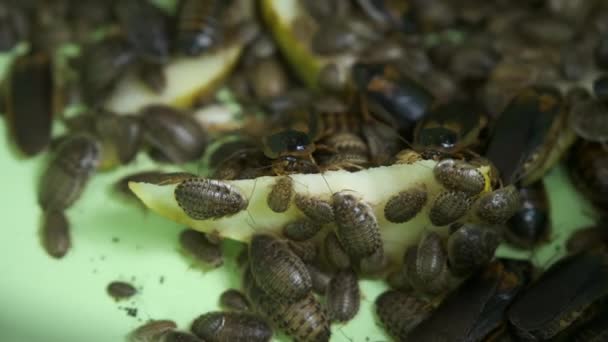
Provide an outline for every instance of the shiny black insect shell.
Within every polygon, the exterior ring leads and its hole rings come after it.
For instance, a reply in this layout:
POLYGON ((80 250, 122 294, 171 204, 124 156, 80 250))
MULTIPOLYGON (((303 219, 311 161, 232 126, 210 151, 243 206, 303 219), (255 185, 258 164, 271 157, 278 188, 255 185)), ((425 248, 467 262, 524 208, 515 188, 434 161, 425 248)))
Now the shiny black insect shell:
POLYGON ((17 58, 13 63, 4 88, 4 105, 6 109, 7 118, 14 141, 21 152, 27 156, 32 156, 42 151, 49 145, 51 138, 51 126, 53 114, 53 87, 52 64, 49 56, 42 53, 31 53, 17 58))
POLYGON ((403 223, 408 221, 415 217, 420 212, 427 202, 428 196, 425 185, 419 185, 403 191, 389 198, 384 208, 384 216, 389 222, 398 223, 403 223))
POLYGON ((322 227, 321 225, 307 218, 302 218, 290 222, 286 224, 283 228, 283 235, 287 238, 291 240, 298 241, 304 241, 310 239, 316 235, 320 231, 322 227))
POLYGON ((444 226, 452 223, 463 217, 471 206, 472 199, 470 197, 467 193, 456 191, 443 191, 437 195, 433 201, 429 214, 429 218, 432 224, 436 226, 444 226))
POLYGON ((295 199, 295 204, 297 208, 309 218, 314 221, 320 224, 326 224, 334 221, 334 214, 333 209, 330 203, 324 200, 299 194, 296 194, 295 199))
POLYGON ((331 335, 330 324, 326 311, 312 293, 307 294, 304 298, 290 304, 278 301, 267 294, 256 285, 249 283, 247 286, 247 292, 249 297, 259 312, 267 318, 276 326, 296 341, 309 342, 322 342, 329 341, 331 335))
POLYGON ((253 314, 240 312, 221 312, 217 311, 204 314, 195 319, 191 326, 191 331, 200 338, 206 341, 211 341, 226 342, 230 341, 241 342, 262 342, 269 341, 272 336, 272 331, 269 325, 261 318, 253 314))
POLYGON ((199 178, 193 178, 182 182, 175 188, 174 196, 177 202, 187 215, 194 219, 199 220, 216 219, 236 214, 245 209, 248 205, 248 200, 242 195, 240 191, 231 185, 222 181, 199 178))
POLYGON ((162 159, 167 160, 173 163, 183 163, 200 158, 204 152, 207 146, 207 134, 195 119, 191 116, 164 105, 152 105, 142 109, 140 114, 144 140, 149 145, 158 153, 160 153, 162 159))
POLYGON ((120 281, 115 281, 108 284, 107 289, 108 294, 116 300, 121 300, 129 298, 133 296, 137 293, 137 289, 132 285, 128 283, 120 281))
POLYGON ((495 190, 491 192, 481 195, 474 204, 474 208, 473 209, 477 217, 486 223, 493 224, 503 224, 517 212, 521 207, 521 199, 519 195, 519 191, 512 185, 495 190))
POLYGON ((551 230, 550 213, 550 205, 543 181, 538 181, 526 187, 519 187, 519 195, 522 203, 521 207, 507 222, 505 226, 505 239, 512 245, 522 248, 532 248, 540 243, 547 241, 551 230))
POLYGON ((176 49, 185 55, 196 56, 215 47, 223 38, 221 23, 222 14, 227 6, 228 1, 214 0, 209 1, 191 0, 181 0, 179 3, 176 22, 177 26, 176 49))
POLYGON ((416 124, 413 143, 415 149, 420 151, 429 150, 437 151, 447 153, 454 153, 471 147, 477 143, 480 133, 485 126, 486 118, 482 115, 480 110, 471 103, 459 101, 455 101, 444 104, 432 108, 428 114, 416 124))
POLYGON ((311 140, 308 134, 304 132, 292 129, 286 129, 276 133, 265 136, 263 140, 264 152, 268 158, 275 159, 280 157, 285 154, 295 153, 294 154, 304 153, 311 148, 312 144, 311 140))
POLYGON ((444 299, 438 307, 421 323, 411 331, 408 337, 410 341, 481 341, 503 324, 506 316, 506 310, 526 284, 528 279, 524 271, 528 268, 527 264, 519 261, 494 261, 481 272, 477 273, 444 299))
POLYGON ((391 65, 357 63, 352 68, 353 77, 358 87, 363 93, 367 99, 371 110, 386 119, 387 123, 394 125, 401 132, 410 132, 413 128, 416 122, 426 115, 433 101, 433 97, 431 93, 415 82, 400 74, 396 67, 391 65))
POLYGON ((267 203, 270 209, 275 212, 280 213, 284 212, 290 207, 292 199, 294 195, 293 181, 289 176, 284 176, 278 178, 272 186, 271 190, 268 194, 267 199, 267 203))
POLYGON ((608 211, 608 178, 605 173, 608 168, 608 152, 603 144, 583 141, 578 143, 573 147, 568 160, 569 174, 574 184, 581 193, 598 209, 603 212, 608 211))
POLYGON ((413 293, 402 292, 400 291, 390 290, 383 293, 375 299, 376 312, 380 321, 389 334, 398 341, 408 341, 409 332, 427 317, 433 309, 432 305, 428 302, 417 296, 413 293))
POLYGON ((527 87, 518 93, 503 112, 497 121, 486 152, 486 157, 498 168, 502 180, 507 184, 521 180, 525 183, 531 183, 536 179, 528 179, 530 175, 541 169, 546 168, 546 163, 553 162, 547 158, 554 155, 550 149, 555 147, 555 142, 563 130, 564 112, 563 99, 557 89, 544 87, 527 87))
POLYGON ((41 238, 43 247, 50 256, 56 258, 61 258, 65 256, 71 246, 70 230, 69 221, 63 212, 51 210, 44 213, 43 224, 41 230, 41 238))
POLYGON ((352 269, 339 271, 333 276, 328 285, 326 294, 327 308, 330 319, 335 322, 346 322, 355 317, 359 310, 360 304, 360 292, 357 274, 352 269))
POLYGON ((500 237, 496 227, 471 224, 466 224, 460 227, 449 236, 447 246, 447 252, 449 261, 450 269, 453 273, 460 275, 465 275, 483 266, 491 261, 500 242, 500 237))
POLYGON ((119 1, 114 4, 114 10, 116 15, 129 42, 134 48, 140 58, 153 63, 161 64, 166 62, 169 57, 169 30, 166 17, 162 11, 150 2, 145 0, 132 0, 130 1, 119 1))
POLYGON ((332 194, 332 206, 334 211, 337 228, 336 234, 340 242, 349 256, 353 258, 361 258, 372 255, 375 251, 382 247, 382 243, 378 223, 375 215, 371 206, 359 199, 352 193, 348 191, 342 191, 332 194))
POLYGON ((435 178, 440 184, 451 190, 464 192, 473 195, 478 194, 485 189, 486 180, 483 174, 475 166, 462 161, 451 159, 444 159, 437 163, 434 168, 433 171, 435 178))
POLYGON ((586 310, 599 301, 605 299, 608 294, 608 259, 605 253, 582 253, 564 258, 553 265, 529 288, 521 294, 508 310, 508 319, 518 336, 526 339, 543 340, 550 339, 574 323, 578 317, 585 314, 586 310))
POLYGON ((220 267, 223 263, 223 255, 221 246, 211 242, 209 240, 205 233, 199 232, 192 229, 185 229, 180 233, 179 238, 180 247, 185 251, 187 255, 193 257, 196 261, 201 262, 206 266, 215 267, 220 267))
POLYGON ((241 292, 237 290, 233 289, 228 289, 221 294, 219 301, 220 305, 225 309, 239 311, 249 311, 251 308, 249 301, 245 295, 241 292))
POLYGON ((264 234, 256 234, 252 238, 249 248, 249 257, 251 272, 258 285, 269 295, 278 301, 291 302, 302 298, 310 292, 312 287, 312 281, 305 265, 299 257, 290 250, 284 242, 270 235, 264 234))
POLYGON ((447 254, 444 248, 442 238, 435 232, 432 231, 424 234, 415 248, 410 247, 406 252, 405 261, 406 273, 412 287, 421 293, 438 294, 444 291, 449 286, 450 276, 448 268, 448 261, 447 254))
POLYGON ((38 198, 38 203, 43 210, 63 210, 71 206, 81 195, 88 181, 98 166, 101 153, 100 145, 93 139, 87 136, 81 135, 69 137, 59 145, 54 155, 43 174, 39 185, 38 198))
POLYGON ((135 329, 129 336, 129 340, 132 342, 145 342, 156 341, 160 339, 164 335, 170 331, 177 328, 176 322, 169 320, 152 320, 135 329))
POLYGON ((165 334, 162 337, 159 342, 205 342, 194 335, 192 335, 192 334, 180 331, 170 331, 165 334))

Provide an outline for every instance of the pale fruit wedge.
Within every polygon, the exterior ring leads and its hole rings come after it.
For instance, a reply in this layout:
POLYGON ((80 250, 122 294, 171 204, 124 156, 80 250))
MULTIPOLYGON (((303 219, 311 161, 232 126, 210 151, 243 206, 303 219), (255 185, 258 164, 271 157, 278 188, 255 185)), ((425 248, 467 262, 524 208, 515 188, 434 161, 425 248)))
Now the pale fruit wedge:
MULTIPOLYGON (((353 190, 367 203, 371 205, 377 218, 388 256, 395 261, 401 259, 405 247, 415 243, 423 232, 430 229, 446 233, 447 227, 433 227, 428 217, 431 204, 438 193, 445 189, 434 179, 433 168, 436 162, 428 159, 407 164, 397 164, 390 166, 372 168, 356 172, 338 171, 330 171, 323 174, 303 174, 291 175, 296 193, 330 201, 332 193, 344 190, 353 190), (426 187, 428 198, 427 203, 415 217, 406 223, 397 224, 387 221, 384 215, 384 207, 389 198, 402 191, 422 184, 426 187)), ((161 215, 197 230, 205 232, 215 232, 224 237, 241 241, 248 242, 252 234, 267 231, 280 235, 284 225, 291 221, 305 216, 296 207, 293 201, 285 213, 276 213, 270 210, 267 204, 267 196, 277 177, 261 177, 253 180, 226 181, 237 189, 249 200, 248 208, 232 216, 213 220, 196 220, 189 217, 179 206, 174 196, 175 184, 162 186, 144 183, 129 183, 130 188, 143 202, 149 208, 161 215)), ((479 169, 486 177, 485 192, 490 190, 488 174, 489 168, 484 166, 479 169)), ((329 224, 327 229, 333 228, 329 224)))
POLYGON ((261 0, 261 12, 264 20, 270 29, 281 50, 300 79, 310 88, 319 88, 319 76, 324 67, 332 63, 336 66, 339 77, 344 83, 349 79, 350 67, 355 61, 354 57, 346 54, 326 57, 315 54, 311 48, 312 38, 319 28, 315 21, 302 6, 301 0, 261 0))
POLYGON ((158 94, 148 88, 132 73, 127 75, 119 83, 110 97, 105 104, 106 109, 119 113, 133 113, 146 106, 153 104, 165 104, 180 108, 186 108, 192 106, 197 99, 203 96, 208 95, 215 91, 227 75, 231 72, 239 57, 242 49, 239 44, 233 44, 210 53, 191 58, 182 57, 176 59, 165 66, 166 87, 162 93, 158 94))

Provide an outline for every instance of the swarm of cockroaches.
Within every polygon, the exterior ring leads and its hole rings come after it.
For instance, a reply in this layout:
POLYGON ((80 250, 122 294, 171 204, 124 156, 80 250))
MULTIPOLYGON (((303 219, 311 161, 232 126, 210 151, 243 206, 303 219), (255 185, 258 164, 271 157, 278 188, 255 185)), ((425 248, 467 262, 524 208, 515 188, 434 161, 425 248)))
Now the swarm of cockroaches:
MULTIPOLYGON (((146 171, 121 179, 115 187, 124 195, 135 195, 151 210, 190 227, 179 236, 183 251, 210 267, 222 266, 221 239, 228 238, 249 243, 240 261, 243 273, 242 291, 230 288, 218 299, 225 311, 205 313, 193 320, 189 333, 179 331, 172 320, 151 321, 130 333, 133 341, 269 341, 275 328, 298 341, 329 341, 332 323, 350 321, 360 309, 360 278, 383 278, 393 288, 375 299, 378 321, 395 340, 429 341, 546 340, 600 341, 607 332, 608 260, 606 227, 599 225, 576 232, 567 243, 570 254, 540 274, 529 262, 494 257, 501 241, 528 250, 547 242, 551 233, 550 208, 542 178, 565 154, 574 185, 594 204, 600 217, 608 208, 608 80, 601 72, 608 67, 608 5, 598 0, 483 1, 361 0, 178 0, 170 11, 148 1, 56 0, 46 2, 12 1, 0 3, 0 50, 14 56, 2 86, 1 106, 16 147, 27 157, 49 150, 52 155, 40 183, 38 202, 44 213, 41 238, 50 257, 62 258, 71 247, 67 210, 80 197, 94 173, 129 164, 142 150, 159 163, 204 165, 205 173, 146 171), (54 137, 52 123, 62 125, 67 133, 54 137)), ((107 290, 117 299, 135 294, 130 284, 112 283, 107 290)))

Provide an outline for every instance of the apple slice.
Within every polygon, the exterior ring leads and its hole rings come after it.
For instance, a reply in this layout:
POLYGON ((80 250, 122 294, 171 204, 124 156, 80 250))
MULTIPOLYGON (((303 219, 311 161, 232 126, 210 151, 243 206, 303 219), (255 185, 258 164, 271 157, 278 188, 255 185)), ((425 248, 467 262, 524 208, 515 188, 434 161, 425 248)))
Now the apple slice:
MULTIPOLYGON (((356 172, 338 171, 331 171, 320 174, 299 174, 291 175, 296 193, 330 201, 332 193, 344 190, 353 190, 367 203, 372 206, 378 221, 387 254, 394 261, 401 260, 405 247, 416 242, 424 231, 430 229, 446 233, 447 227, 435 227, 429 220, 429 211, 434 198, 445 188, 436 181, 433 171, 436 162, 431 160, 421 160, 409 163, 372 168, 356 172), (428 199, 425 205, 415 217, 404 223, 394 223, 387 221, 384 215, 384 207, 389 198, 400 192, 421 185, 426 189, 428 199)), ((225 181, 240 192, 249 202, 247 209, 232 216, 211 220, 197 220, 188 216, 177 203, 174 194, 177 184, 164 185, 130 182, 129 187, 143 202, 146 206, 161 215, 197 230, 205 232, 214 232, 224 237, 241 241, 248 242, 252 234, 265 231, 280 234, 283 227, 289 222, 305 216, 292 202, 287 211, 275 214, 267 205, 267 196, 277 177, 261 177, 250 180, 225 181)), ((490 184, 488 175, 489 167, 483 166, 479 168, 486 179, 485 192, 490 191, 490 184)), ((326 229, 330 229, 332 225, 327 225, 326 229)))
POLYGON ((180 108, 191 107, 198 98, 211 94, 231 71, 239 58, 242 48, 240 44, 235 43, 210 53, 195 57, 183 57, 177 58, 165 66, 166 87, 162 93, 158 94, 148 88, 132 73, 128 74, 117 85, 114 91, 105 104, 106 109, 119 113, 133 113, 146 106, 153 104, 165 104, 180 108))
POLYGON ((324 68, 330 64, 334 64, 340 80, 345 83, 350 77, 350 68, 355 61, 354 57, 348 54, 326 57, 315 54, 311 47, 312 38, 319 28, 315 21, 306 11, 299 0, 261 0, 261 11, 263 18, 273 35, 281 50, 300 79, 308 86, 315 89, 319 87, 319 76, 324 68))

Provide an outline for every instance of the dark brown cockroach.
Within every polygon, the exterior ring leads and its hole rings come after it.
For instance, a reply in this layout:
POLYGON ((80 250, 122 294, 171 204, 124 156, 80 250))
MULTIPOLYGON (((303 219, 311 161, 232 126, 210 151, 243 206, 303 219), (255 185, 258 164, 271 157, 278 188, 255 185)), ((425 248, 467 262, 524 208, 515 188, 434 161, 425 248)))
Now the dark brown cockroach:
POLYGON ((187 215, 194 219, 199 220, 216 219, 233 215, 247 208, 248 204, 248 200, 242 195, 240 191, 231 185, 221 181, 199 178, 193 178, 184 181, 177 185, 174 194, 177 202, 187 215))
POLYGON ((453 101, 435 107, 422 119, 417 123, 413 143, 414 148, 418 151, 429 151, 450 154, 461 152, 473 147, 479 143, 479 137, 486 124, 487 119, 475 105, 471 103, 459 101, 453 101))
POLYGON ((450 276, 448 266, 448 259, 447 254, 444 248, 442 239, 436 232, 428 232, 420 240, 417 247, 411 247, 407 250, 405 260, 407 277, 410 281, 413 288, 422 293, 438 294, 447 289, 450 284, 450 276))
POLYGON ((301 299, 292 303, 286 303, 278 301, 267 294, 253 282, 249 282, 246 286, 248 295, 251 300, 259 312, 266 317, 276 326, 296 341, 311 342, 325 342, 329 341, 331 335, 330 322, 324 309, 313 294, 309 293, 301 299))
POLYGON ((450 265, 450 269, 454 274, 461 275, 467 274, 483 266, 491 261, 500 241, 500 236, 495 227, 471 224, 466 224, 459 227, 449 236, 447 244, 447 253, 450 265))
POLYGON ((357 63, 353 67, 352 71, 355 82, 368 101, 369 109, 377 115, 381 115, 382 119, 401 132, 407 133, 411 132, 416 122, 426 115, 433 101, 433 95, 416 82, 402 75, 394 65, 357 63))
POLYGON ((312 283, 312 288, 315 293, 319 295, 325 295, 327 287, 331 279, 331 275, 326 273, 315 266, 310 264, 305 264, 308 270, 311 277, 312 283))
POLYGON ((352 193, 348 191, 343 191, 332 194, 332 206, 334 211, 337 226, 336 235, 347 253, 354 258, 361 258, 372 255, 375 251, 382 247, 382 243, 378 223, 375 215, 371 206, 358 198, 352 193))
POLYGON ((133 160, 141 147, 141 139, 142 133, 141 126, 138 120, 131 116, 119 115, 109 112, 101 111, 93 114, 81 115, 66 121, 66 124, 72 132, 85 132, 94 136, 98 139, 102 146, 102 160, 99 169, 109 169, 121 164, 127 164, 133 160))
POLYGON ((326 294, 327 300, 327 306, 329 317, 332 321, 339 322, 346 322, 355 317, 359 310, 360 302, 360 292, 358 278, 354 271, 349 269, 340 271, 335 274, 334 275, 328 285, 326 294))
POLYGON ((69 137, 61 143, 44 173, 40 182, 38 196, 38 203, 43 210, 63 210, 68 208, 79 198, 87 183, 99 164, 101 149, 99 144, 93 139, 87 136, 79 135, 69 137))
POLYGON ((261 318, 253 314, 240 312, 210 312, 200 316, 194 320, 191 327, 191 331, 200 338, 206 341, 216 341, 220 342, 237 341, 244 342, 248 341, 255 342, 261 342, 270 341, 272 335, 272 331, 268 324, 261 318))
POLYGON ((71 246, 69 221, 63 212, 52 210, 45 213, 41 233, 42 244, 48 254, 55 258, 62 258, 67 253, 71 246))
POLYGON ((504 233, 505 239, 512 245, 522 248, 532 248, 540 243, 547 241, 551 230, 549 201, 543 181, 538 181, 528 186, 518 188, 522 204, 520 209, 506 223, 504 233))
POLYGON ((107 289, 108 294, 116 300, 121 300, 129 298, 133 296, 137 293, 137 289, 132 285, 128 283, 120 281, 115 281, 108 284, 107 289))
POLYGON ((267 293, 277 301, 292 302, 306 296, 311 291, 312 285, 310 276, 306 267, 302 260, 288 248, 284 242, 270 235, 264 234, 256 234, 252 238, 249 248, 249 258, 251 271, 258 285, 267 293))
POLYGON ((451 190, 464 192, 475 196, 485 189, 486 181, 484 175, 474 166, 462 161, 451 159, 446 159, 437 163, 433 170, 435 178, 442 185, 451 190))
POLYGON ((271 190, 268 194, 267 199, 267 203, 270 209, 275 212, 280 213, 285 212, 290 206, 294 193, 293 181, 289 176, 284 176, 278 178, 274 184, 272 185, 271 190))
POLYGON ((320 199, 299 194, 296 194, 295 199, 295 204, 297 208, 309 218, 314 221, 320 224, 326 224, 334 221, 334 214, 333 209, 330 203, 326 201, 320 199))
POLYGON ((313 221, 308 218, 302 218, 290 222, 286 224, 283 228, 283 235, 287 238, 291 240, 298 241, 304 241, 312 238, 321 230, 322 226, 314 221, 313 221))
POLYGON ((43 53, 32 52, 17 58, 12 64, 11 71, 6 82, 4 98, 4 105, 14 141, 21 152, 27 156, 33 156, 47 147, 51 139, 51 128, 53 112, 53 86, 52 65, 49 56, 43 53))
MULTIPOLYGON (((213 179, 231 180, 240 179, 253 179, 259 177, 273 175, 269 167, 271 165, 271 161, 260 151, 254 148, 247 147, 229 154, 218 163, 212 175, 213 179)), ((215 151, 212 156, 216 154, 215 151)), ((222 151, 216 152, 221 153, 222 151)))
POLYGON ((424 320, 432 311, 432 305, 421 298, 412 293, 402 292, 400 291, 390 290, 383 293, 375 299, 376 312, 380 321, 389 334, 399 341, 407 341, 409 332, 424 320))
POLYGON ((186 229, 181 232, 179 238, 180 246, 185 252, 196 260, 201 262, 205 265, 212 267, 220 267, 223 263, 223 255, 221 246, 210 242, 205 233, 200 232, 190 229, 186 229))
POLYGON ((495 125, 494 133, 490 138, 486 156, 497 168, 503 181, 507 184, 521 181, 523 185, 527 185, 539 179, 559 158, 557 158, 568 146, 563 143, 557 143, 563 133, 569 133, 564 128, 567 124, 567 117, 563 98, 557 89, 538 86, 521 89, 501 114, 495 125))
POLYGON ((135 329, 129 336, 130 341, 135 342, 144 342, 157 341, 161 339, 161 337, 172 330, 177 328, 176 322, 169 320, 152 320, 135 329))
POLYGON ((392 289, 402 291, 411 291, 412 289, 411 285, 406 273, 406 267, 401 267, 388 274, 386 280, 388 284, 392 289))
POLYGON ((134 48, 139 57, 147 61, 157 64, 161 64, 167 62, 169 55, 169 30, 166 17, 162 11, 150 2, 145 0, 133 0, 131 1, 119 1, 114 4, 115 13, 129 42, 134 48))
POLYGON ((440 193, 436 196, 432 204, 429 214, 429 218, 432 224, 436 226, 442 226, 450 224, 463 217, 471 206, 471 199, 467 193, 456 191, 451 191, 447 190, 440 193))
POLYGON ((420 212, 427 202, 428 197, 425 185, 417 185, 409 189, 402 191, 395 195, 389 198, 384 208, 384 216, 389 222, 398 223, 403 223, 408 221, 415 217, 420 212))
POLYGON ((608 258, 605 253, 585 252, 564 258, 551 266, 536 282, 520 295, 510 307, 507 313, 509 322, 518 336, 526 340, 549 340, 573 324, 581 315, 585 315, 596 303, 605 299, 608 294, 608 258))
POLYGON ((135 62, 136 56, 132 47, 126 41, 119 37, 109 37, 105 39, 85 48, 81 59, 80 68, 81 80, 85 99, 87 103, 93 106, 100 104, 111 94, 118 80, 122 78, 126 73, 127 69, 135 62))
POLYGON ((570 176, 578 190, 599 210, 603 212, 608 212, 608 178, 605 173, 608 168, 608 151, 603 144, 583 141, 576 144, 571 151, 568 163, 570 176))
POLYGON ((412 330, 408 336, 408 340, 417 341, 486 341, 486 337, 493 334, 503 326, 506 316, 506 310, 529 281, 527 270, 530 265, 526 262, 511 260, 498 260, 493 262, 481 272, 477 273, 463 284, 455 291, 449 294, 429 316, 412 330))
POLYGON ((325 258, 331 267, 338 269, 346 269, 351 267, 351 261, 350 256, 345 252, 344 248, 333 231, 327 232, 324 242, 324 250, 325 258))
POLYGON ((162 65, 150 63, 140 63, 137 68, 137 75, 139 80, 149 89, 158 94, 162 93, 166 87, 167 81, 164 69, 162 65))
POLYGON ((163 335, 159 342, 204 342, 203 340, 192 334, 180 331, 170 331, 163 335))
POLYGON ((221 22, 222 14, 228 5, 228 1, 219 1, 215 0, 202 2, 198 0, 181 0, 178 7, 177 22, 177 28, 176 47, 178 51, 186 55, 195 56, 215 47, 223 38, 223 32, 221 22))
POLYGON ((519 195, 519 191, 512 185, 495 190, 491 192, 481 195, 473 205, 473 209, 477 217, 484 222, 491 224, 505 224, 521 207, 521 199, 519 195))
POLYGON ((324 157, 320 163, 323 170, 338 170, 343 169, 351 171, 355 171, 363 169, 370 161, 368 148, 364 140, 357 135, 349 132, 340 132, 320 141, 325 145, 329 153, 328 155, 324 157))
POLYGON ((293 129, 285 129, 278 132, 268 135, 263 138, 263 150, 266 157, 272 160, 272 169, 275 175, 285 175, 297 173, 319 173, 319 168, 312 155, 316 148, 308 133, 293 129))
POLYGON ((174 163, 182 163, 195 160, 201 157, 207 146, 207 134, 192 116, 187 115, 176 110, 171 107, 162 105, 152 105, 142 109, 141 114, 140 112, 143 131, 144 141, 161 154, 164 159, 174 163))
POLYGON ((225 309, 239 311, 249 311, 251 308, 249 301, 243 293, 237 290, 233 289, 228 289, 221 294, 219 301, 221 306, 225 309))
POLYGON ((608 247, 608 230, 605 224, 601 223, 595 226, 587 227, 581 229, 577 229, 568 239, 566 243, 566 249, 569 254, 575 254, 590 250, 608 247))
POLYGON ((317 248, 316 244, 312 241, 297 241, 287 240, 286 244, 292 252, 298 256, 303 262, 307 263, 315 261, 317 256, 317 248))
POLYGON ((273 57, 268 57, 257 60, 251 67, 247 68, 247 78, 254 96, 260 101, 264 101, 270 99, 280 96, 287 91, 289 84, 288 76, 284 68, 278 59, 273 57))
POLYGON ((385 165, 389 164, 393 157, 404 148, 404 142, 402 137, 398 133, 395 128, 376 120, 372 120, 361 126, 361 134, 364 138, 369 150, 369 157, 371 165, 385 165))

